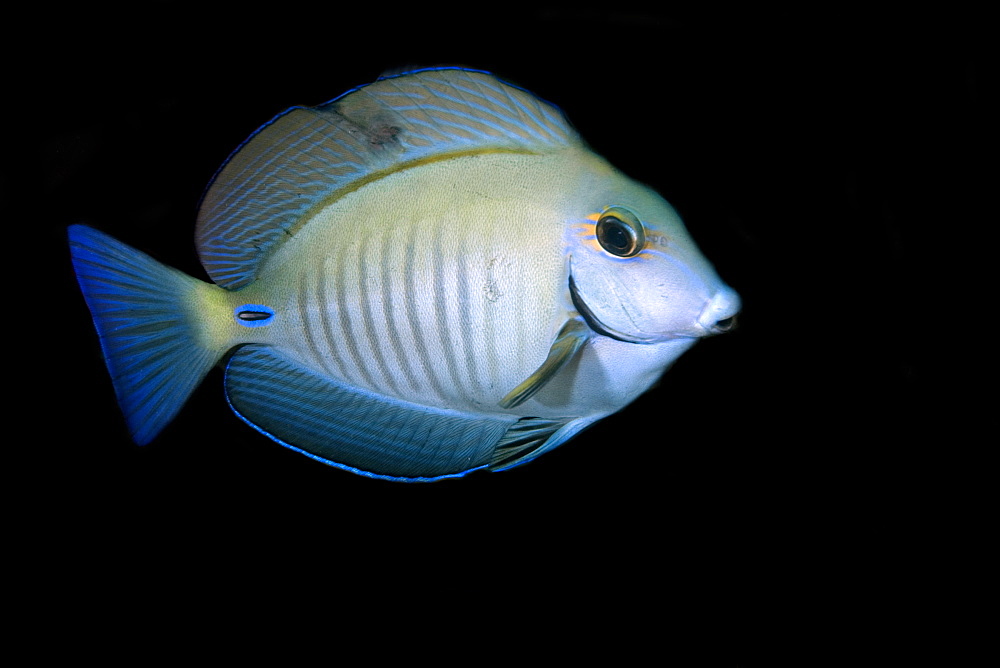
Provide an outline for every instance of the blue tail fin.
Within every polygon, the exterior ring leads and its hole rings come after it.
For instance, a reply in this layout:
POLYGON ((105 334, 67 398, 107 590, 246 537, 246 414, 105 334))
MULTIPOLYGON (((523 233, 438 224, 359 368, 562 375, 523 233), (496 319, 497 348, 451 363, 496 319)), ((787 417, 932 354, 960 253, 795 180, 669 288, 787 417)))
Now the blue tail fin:
POLYGON ((190 394, 223 353, 208 340, 199 321, 200 292, 219 289, 159 263, 148 256, 92 228, 75 224, 69 228, 69 240, 75 272, 94 321, 117 397, 133 438, 140 445, 148 443, 175 416, 190 394))

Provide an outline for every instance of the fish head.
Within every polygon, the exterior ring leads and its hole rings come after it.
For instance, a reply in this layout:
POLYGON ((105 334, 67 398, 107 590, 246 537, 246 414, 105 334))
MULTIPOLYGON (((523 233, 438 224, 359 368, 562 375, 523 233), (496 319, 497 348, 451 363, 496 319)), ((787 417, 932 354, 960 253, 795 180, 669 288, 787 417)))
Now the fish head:
POLYGON ((616 172, 606 172, 577 192, 588 205, 567 225, 570 273, 569 288, 574 306, 596 333, 630 343, 657 343, 680 339, 693 339, 729 331, 733 326, 741 303, 738 294, 722 281, 711 264, 699 250, 674 208, 654 191, 616 172))

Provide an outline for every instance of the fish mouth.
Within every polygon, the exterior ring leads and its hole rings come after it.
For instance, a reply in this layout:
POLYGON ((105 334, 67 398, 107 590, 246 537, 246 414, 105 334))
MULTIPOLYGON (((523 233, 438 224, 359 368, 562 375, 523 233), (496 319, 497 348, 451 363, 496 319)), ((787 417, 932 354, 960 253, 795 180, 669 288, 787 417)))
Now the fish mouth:
POLYGON ((642 344, 650 344, 664 341, 666 337, 658 336, 646 337, 626 334, 605 325, 586 304, 579 293, 571 273, 569 279, 569 289, 573 305, 583 318, 586 323, 592 330, 601 335, 617 340, 629 343, 642 344))

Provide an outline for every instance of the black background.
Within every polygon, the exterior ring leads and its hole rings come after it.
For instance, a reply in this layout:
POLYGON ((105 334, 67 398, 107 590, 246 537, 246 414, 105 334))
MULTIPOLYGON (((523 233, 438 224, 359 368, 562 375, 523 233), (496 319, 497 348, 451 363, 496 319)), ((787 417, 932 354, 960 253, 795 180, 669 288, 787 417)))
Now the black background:
POLYGON ((975 17, 821 12, 760 15, 664 10, 520 8, 480 15, 400 8, 345 11, 324 5, 199 11, 172 3, 150 3, 132 13, 73 11, 38 20, 37 41, 56 61, 19 55, 34 91, 13 106, 8 131, 24 152, 2 184, 26 239, 8 253, 41 248, 42 264, 32 263, 42 325, 17 335, 39 349, 25 403, 31 432, 21 445, 39 474, 33 497, 55 527, 94 546, 121 539, 133 554, 166 548, 196 559, 232 543, 284 554, 281 561, 326 571, 375 538, 395 544, 403 573, 411 556, 439 550, 461 562, 471 543, 491 546, 461 578, 481 586, 571 563, 591 574, 613 571, 662 595, 663 588, 712 586, 737 594, 808 583, 831 592, 878 572, 894 597, 908 591, 899 575, 927 523, 936 523, 949 470, 940 460, 954 438, 931 395, 937 368, 928 352, 947 328, 940 272, 957 239, 986 222, 972 203, 987 179, 973 166, 983 158, 983 39, 975 17), (547 456, 519 469, 427 485, 408 485, 365 479, 313 462, 254 433, 226 409, 219 371, 211 373, 175 421, 148 447, 133 446, 118 412, 85 306, 74 282, 64 238, 66 225, 83 221, 195 276, 204 277, 192 243, 197 202, 217 166, 257 127, 288 106, 319 104, 388 70, 447 63, 489 70, 559 105, 596 151, 674 203, 707 256, 745 301, 738 332, 701 342, 669 371, 658 388, 547 456))

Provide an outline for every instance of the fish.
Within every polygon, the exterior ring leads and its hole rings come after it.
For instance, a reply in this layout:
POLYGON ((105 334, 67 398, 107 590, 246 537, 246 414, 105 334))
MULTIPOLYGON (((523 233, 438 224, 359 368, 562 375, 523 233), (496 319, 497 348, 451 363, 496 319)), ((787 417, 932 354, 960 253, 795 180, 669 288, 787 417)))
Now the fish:
POLYGON ((387 75, 314 107, 291 107, 262 126, 231 154, 212 178, 197 209, 195 242, 210 283, 178 271, 88 225, 71 225, 67 234, 73 268, 93 321, 118 403, 134 442, 145 446, 171 421, 213 366, 221 365, 227 404, 244 423, 278 443, 328 465, 365 476, 393 481, 426 482, 514 468, 551 451, 602 418, 616 413, 654 385, 673 362, 701 338, 732 330, 741 301, 696 246, 676 211, 656 191, 629 178, 589 148, 558 107, 484 70, 436 66, 387 75))

